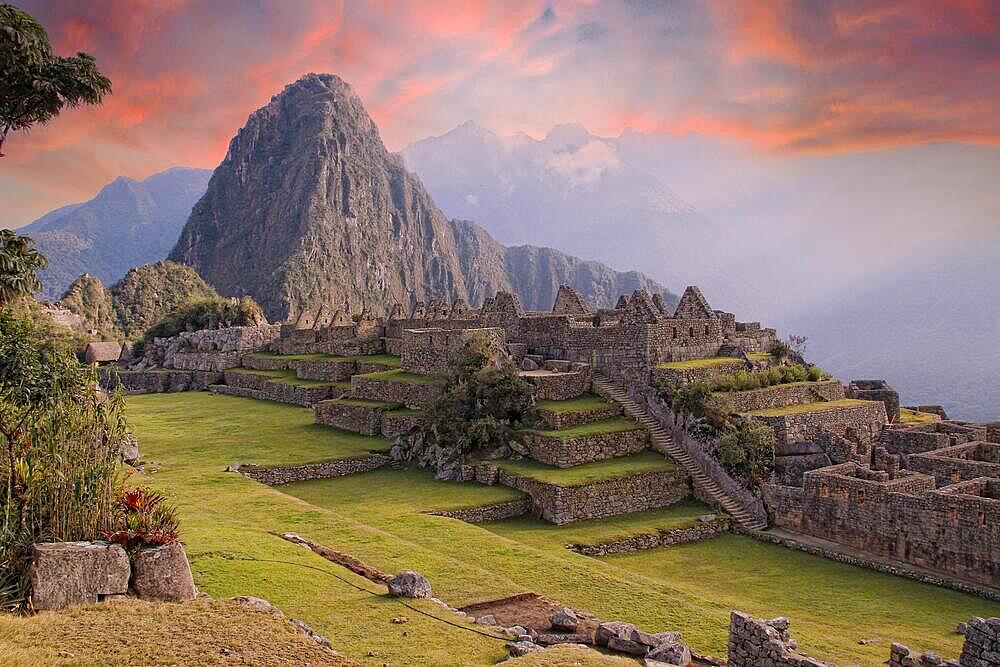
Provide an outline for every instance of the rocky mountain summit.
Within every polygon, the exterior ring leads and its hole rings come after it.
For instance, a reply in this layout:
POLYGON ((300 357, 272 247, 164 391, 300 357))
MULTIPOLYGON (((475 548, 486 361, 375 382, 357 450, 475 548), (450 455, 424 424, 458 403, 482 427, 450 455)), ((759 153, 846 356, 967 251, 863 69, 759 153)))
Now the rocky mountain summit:
POLYGON ((140 180, 120 176, 107 185, 90 201, 63 207, 50 212, 18 231, 33 238, 39 249, 49 260, 49 267, 41 273, 44 298, 57 299, 80 274, 89 273, 108 284, 120 279, 133 267, 163 259, 174 244, 195 202, 204 193, 211 171, 176 167, 140 180))
POLYGON ((497 289, 516 289, 528 308, 548 308, 559 282, 568 282, 596 306, 611 306, 611 296, 639 285, 663 293, 663 287, 637 274, 624 274, 547 249, 506 249, 473 223, 449 221, 430 198, 420 180, 405 168, 401 158, 387 150, 360 99, 348 84, 332 74, 309 74, 289 86, 251 116, 232 141, 227 155, 213 175, 205 195, 195 206, 170 259, 190 265, 223 295, 251 295, 274 321, 306 309, 327 305, 384 312, 393 304, 436 298, 463 299, 475 304, 497 289))

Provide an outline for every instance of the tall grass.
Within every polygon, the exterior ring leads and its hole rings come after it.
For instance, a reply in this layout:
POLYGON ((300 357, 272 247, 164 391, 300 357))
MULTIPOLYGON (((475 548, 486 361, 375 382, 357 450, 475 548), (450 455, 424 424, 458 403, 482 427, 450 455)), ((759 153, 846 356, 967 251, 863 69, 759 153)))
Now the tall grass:
POLYGON ((73 354, 40 337, 30 321, 0 312, 0 608, 22 606, 26 597, 31 544, 42 541, 92 540, 113 528, 116 501, 123 481, 119 468, 121 445, 127 434, 123 397, 119 391, 108 397, 96 392, 96 373, 80 365, 73 354))

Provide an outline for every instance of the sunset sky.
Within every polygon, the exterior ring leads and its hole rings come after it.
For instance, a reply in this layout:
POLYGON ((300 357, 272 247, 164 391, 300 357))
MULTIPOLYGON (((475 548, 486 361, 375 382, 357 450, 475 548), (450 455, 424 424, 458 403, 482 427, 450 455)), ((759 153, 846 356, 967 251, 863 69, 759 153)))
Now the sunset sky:
POLYGON ((358 90, 392 151, 471 119, 497 132, 542 135, 554 124, 579 121, 596 134, 617 135, 623 128, 674 133, 695 132, 742 141, 770 154, 839 153, 933 141, 1000 145, 1000 3, 996 0, 817 0, 812 2, 656 1, 493 1, 173 0, 24 0, 15 3, 42 21, 58 54, 88 51, 113 82, 114 92, 100 108, 67 111, 49 125, 9 137, 0 164, 1 224, 17 227, 57 206, 86 199, 119 174, 139 178, 175 165, 214 167, 224 155, 229 140, 250 114, 288 83, 309 71, 338 73, 358 90))

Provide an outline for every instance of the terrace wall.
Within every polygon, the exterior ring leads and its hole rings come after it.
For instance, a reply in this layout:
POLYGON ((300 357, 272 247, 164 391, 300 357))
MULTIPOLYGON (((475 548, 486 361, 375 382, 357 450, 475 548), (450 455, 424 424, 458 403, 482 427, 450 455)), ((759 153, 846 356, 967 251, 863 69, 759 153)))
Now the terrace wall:
POLYGON ((933 476, 938 487, 949 485, 955 482, 983 477, 1000 478, 1000 444, 984 442, 974 442, 934 451, 916 454, 909 457, 909 469, 933 476))
POLYGON ((562 412, 540 409, 538 413, 542 428, 546 430, 559 430, 610 418, 620 415, 623 411, 619 404, 609 404, 607 408, 562 412))
POLYGON ((566 468, 595 461, 622 457, 637 453, 646 448, 648 444, 648 434, 644 429, 638 428, 633 430, 573 437, 555 437, 533 432, 524 433, 523 441, 531 458, 537 461, 562 468, 566 468))
POLYGON ((734 357, 732 361, 709 366, 703 366, 692 368, 666 368, 658 366, 654 367, 651 372, 651 384, 661 387, 673 389, 680 388, 714 380, 720 377, 733 374, 745 368, 746 364, 742 359, 734 357))
POLYGON ((778 385, 761 389, 721 393, 715 394, 716 397, 727 402, 735 412, 742 412, 810 403, 818 401, 833 401, 843 399, 845 394, 843 385, 837 380, 826 381, 778 385))
POLYGON ((228 352, 177 352, 172 357, 172 368, 182 370, 215 371, 222 371, 241 366, 244 353, 235 351, 228 352))
POLYGON ((455 363, 467 341, 474 337, 482 337, 486 342, 491 358, 498 359, 505 354, 506 332, 501 328, 455 329, 430 328, 426 329, 403 329, 402 334, 402 368, 409 372, 427 375, 451 375, 455 369, 455 363))
POLYGON ((499 469, 499 483, 527 492, 532 497, 534 511, 544 519, 555 524, 562 524, 589 519, 593 519, 670 506, 689 496, 690 492, 688 476, 681 470, 654 471, 578 486, 563 487, 517 476, 499 469))
POLYGON ((247 477, 269 486, 274 486, 315 479, 324 479, 371 471, 386 465, 391 461, 391 457, 381 454, 374 453, 368 456, 348 459, 333 460, 299 465, 266 467, 249 465, 245 466, 240 466, 238 472, 247 477))
POLYGON ((356 375, 351 378, 351 395, 358 398, 402 405, 413 408, 426 408, 431 406, 443 392, 445 385, 439 382, 411 382, 372 378, 356 375))
POLYGON ((186 391, 204 391, 211 385, 222 381, 223 376, 222 372, 156 369, 141 371, 119 371, 115 373, 110 369, 100 369, 99 384, 106 390, 113 390, 115 385, 113 378, 116 374, 125 394, 171 393, 186 391))
POLYGON ((316 423, 354 432, 364 435, 377 436, 382 434, 382 413, 386 410, 386 406, 375 406, 352 403, 349 398, 347 402, 328 400, 321 401, 313 405, 316 423))
POLYGON ((867 403, 800 413, 776 416, 752 415, 754 420, 773 428, 779 443, 788 443, 809 440, 821 429, 827 429, 841 434, 851 428, 867 437, 876 438, 887 420, 884 405, 880 402, 867 402, 867 403))

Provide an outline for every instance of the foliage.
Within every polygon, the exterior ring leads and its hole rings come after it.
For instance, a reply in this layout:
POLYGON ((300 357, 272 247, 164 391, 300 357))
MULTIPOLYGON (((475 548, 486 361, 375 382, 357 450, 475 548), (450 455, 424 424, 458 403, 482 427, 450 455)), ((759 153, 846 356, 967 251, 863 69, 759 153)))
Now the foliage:
POLYGON ((792 352, 792 351, 789 345, 783 341, 777 340, 772 344, 768 350, 769 354, 777 361, 781 362, 789 358, 792 352))
MULTIPOLYGON (((46 266, 47 262, 44 256, 33 248, 34 242, 28 237, 18 235, 7 229, 1 229, 0 234, 0 308, 24 296, 29 296, 42 287, 36 273, 46 266)), ((0 13, 4 7, 0 4, 0 13)))
POLYGON ((153 339, 158 337, 165 338, 175 336, 182 332, 241 326, 255 325, 264 321, 264 316, 259 306, 249 296, 238 300, 215 297, 191 300, 178 305, 160 319, 144 333, 141 340, 134 347, 134 354, 138 356, 153 339))
POLYGON ((0 314, 0 442, 4 448, 0 468, 0 502, 3 508, 0 529, 0 606, 16 606, 23 601, 26 591, 26 577, 30 545, 37 541, 94 539, 111 526, 114 496, 121 482, 118 467, 122 441, 127 435, 122 394, 116 393, 106 400, 94 390, 97 379, 68 352, 41 339, 30 321, 3 310, 0 314))
POLYGON ((93 57, 82 52, 70 57, 61 57, 53 54, 46 32, 38 22, 28 14, 8 4, 0 4, 0 81, 4 82, 0 90, 0 158, 4 141, 9 131, 26 129, 36 124, 42 124, 54 118, 66 107, 75 107, 85 104, 99 104, 105 95, 111 92, 111 81, 98 71, 93 57))
POLYGON ((121 545, 130 552, 135 552, 144 547, 169 544, 177 541, 178 525, 175 508, 166 503, 166 499, 162 494, 144 487, 121 489, 115 505, 112 528, 102 533, 108 540, 121 545))
POLYGON ((774 465, 774 447, 776 440, 773 429, 748 419, 727 422, 718 441, 718 459, 725 469, 735 476, 760 482, 767 479, 774 465))
POLYGON ((121 333, 115 321, 115 314, 111 293, 101 280, 89 274, 84 274, 75 279, 59 301, 59 305, 67 309, 85 319, 89 329, 96 329, 101 337, 106 340, 121 338, 121 333))
POLYGON ((506 446, 518 438, 516 430, 534 422, 534 402, 532 386, 518 375, 516 368, 507 360, 496 362, 485 336, 473 336, 466 343, 456 362, 456 373, 448 382, 442 395, 426 412, 427 416, 417 438, 420 445, 412 450, 409 457, 421 456, 421 461, 428 465, 432 462, 440 469, 444 463, 453 464, 463 456, 475 450, 486 450, 506 446))
POLYGON ((757 371, 751 371, 741 370, 731 375, 719 376, 713 380, 704 382, 702 386, 710 392, 719 392, 742 391, 766 388, 777 385, 808 381, 817 381, 829 377, 818 367, 794 363, 780 365, 757 371))
POLYGON ((86 332, 69 327, 55 320, 47 308, 31 297, 25 297, 11 303, 7 308, 8 312, 17 317, 31 321, 38 339, 46 341, 54 348, 66 353, 73 354, 81 353, 91 339, 86 332))
MULTIPOLYGON (((190 267, 168 261, 164 261, 132 268, 121 280, 111 287, 111 292, 116 324, 125 338, 131 340, 143 336, 144 332, 181 306, 192 301, 221 300, 218 294, 190 267)), ((209 308, 199 314, 196 308, 187 312, 192 319, 191 325, 197 324, 199 316, 209 320, 216 313, 224 318, 226 313, 209 308)), ((185 326, 190 323, 182 321, 180 325, 185 326)))

